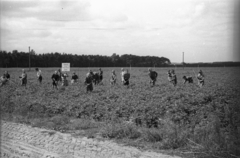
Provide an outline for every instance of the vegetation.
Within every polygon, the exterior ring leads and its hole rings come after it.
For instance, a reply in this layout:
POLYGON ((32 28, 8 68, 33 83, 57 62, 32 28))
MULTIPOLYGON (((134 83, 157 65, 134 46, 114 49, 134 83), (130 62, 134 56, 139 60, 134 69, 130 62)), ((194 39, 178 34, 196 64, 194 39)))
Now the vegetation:
MULTIPOLYGON (((43 80, 42 86, 38 84, 35 71, 28 71, 28 83, 27 88, 19 86, 19 77, 22 69, 12 68, 8 69, 11 76, 11 80, 10 84, 0 88, 0 97, 1 111, 3 115, 3 119, 20 121, 35 126, 49 128, 62 131, 84 130, 88 137, 94 137, 99 136, 124 142, 128 144, 143 148, 148 148, 160 150, 173 150, 190 157, 235 157, 240 156, 240 102, 239 98, 240 94, 240 73, 239 68, 202 68, 207 82, 203 88, 198 88, 196 78, 194 78, 194 84, 182 84, 182 75, 194 75, 193 69, 197 72, 197 68, 175 69, 178 79, 178 85, 174 87, 168 83, 167 76, 167 72, 168 68, 156 68, 158 75, 156 86, 152 87, 149 85, 148 68, 132 68, 130 71, 131 75, 129 88, 123 87, 120 83, 120 68, 115 68, 118 78, 118 84, 115 86, 110 86, 109 81, 112 68, 103 68, 104 74, 103 85, 99 85, 95 86, 93 92, 88 94, 85 92, 84 79, 88 69, 82 68, 72 68, 71 71, 75 71, 79 76, 80 80, 77 84, 59 88, 57 91, 51 88, 51 75, 57 68, 42 68, 43 80)), ((2 74, 5 69, 1 69, 0 72, 2 74)), ((97 67, 93 70, 97 71, 97 67)))
POLYGON ((66 62, 67 62, 71 63, 71 67, 118 67, 129 66, 142 67, 161 66, 165 66, 171 63, 170 60, 164 57, 158 58, 160 57, 148 56, 124 55, 120 56, 115 53, 111 56, 89 55, 80 55, 64 54, 66 53, 61 54, 57 52, 53 53, 40 54, 36 54, 33 50, 31 53, 19 52, 16 49, 12 52, 0 51, 0 67, 29 67, 29 57, 30 59, 30 65, 33 67, 61 67, 61 63, 66 62))

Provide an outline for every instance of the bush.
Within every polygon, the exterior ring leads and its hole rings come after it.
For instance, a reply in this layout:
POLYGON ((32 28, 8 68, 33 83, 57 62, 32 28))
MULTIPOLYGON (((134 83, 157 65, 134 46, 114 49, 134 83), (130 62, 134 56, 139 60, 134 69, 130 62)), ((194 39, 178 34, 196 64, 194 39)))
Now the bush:
POLYGON ((139 132, 136 126, 132 124, 118 123, 108 123, 110 124, 106 124, 101 131, 101 134, 103 137, 112 138, 122 139, 123 138, 136 139, 140 137, 141 137, 141 132, 139 132))

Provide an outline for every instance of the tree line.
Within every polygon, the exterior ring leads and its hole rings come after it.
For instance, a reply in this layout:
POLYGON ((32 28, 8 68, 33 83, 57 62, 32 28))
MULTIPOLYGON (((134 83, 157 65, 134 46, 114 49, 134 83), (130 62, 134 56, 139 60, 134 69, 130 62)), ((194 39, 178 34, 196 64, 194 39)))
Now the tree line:
POLYGON ((61 63, 70 63, 71 67, 127 67, 131 66, 134 67, 162 67, 170 65, 171 63, 169 59, 164 57, 148 56, 141 56, 125 54, 120 56, 114 52, 112 56, 92 55, 77 55, 61 53, 56 52, 54 53, 36 54, 33 50, 30 53, 26 52, 18 52, 16 49, 11 52, 4 51, 0 50, 0 67, 29 67, 29 58, 30 60, 30 67, 61 67, 61 63))

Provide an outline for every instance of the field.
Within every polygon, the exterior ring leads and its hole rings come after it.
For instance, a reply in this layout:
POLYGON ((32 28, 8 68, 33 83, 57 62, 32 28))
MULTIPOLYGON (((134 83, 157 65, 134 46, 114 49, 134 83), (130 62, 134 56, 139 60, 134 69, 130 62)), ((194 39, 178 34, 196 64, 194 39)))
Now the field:
MULTIPOLYGON (((167 70, 171 68, 158 68, 154 69, 158 72, 158 77, 155 87, 149 86, 148 68, 130 68, 131 75, 129 88, 122 86, 120 76, 120 68, 114 68, 118 77, 118 84, 114 86, 109 85, 109 81, 112 68, 102 68, 104 80, 102 85, 94 86, 93 93, 86 93, 84 81, 88 68, 72 68, 69 77, 74 70, 80 78, 78 83, 64 87, 60 86, 58 90, 52 89, 51 80, 51 74, 59 68, 42 68, 43 82, 41 86, 37 81, 36 73, 33 67, 28 73, 28 83, 26 88, 20 86, 19 76, 21 75, 21 68, 16 68, 0 69, 1 76, 5 70, 9 71, 12 80, 9 85, 0 87, 0 100, 2 115, 2 119, 27 123, 35 126, 54 129, 67 132, 68 131, 84 130, 87 137, 95 137, 98 135, 102 137, 113 139, 142 148, 149 148, 157 150, 173 150, 190 157, 235 157, 240 156, 240 75, 239 68, 217 67, 219 68, 201 68, 205 76, 205 86, 201 88, 198 87, 196 77, 193 84, 183 84, 182 75, 190 75, 194 76, 193 70, 197 73, 199 68, 175 68, 178 80, 178 86, 174 87, 167 81, 167 70)), ((91 68, 93 70, 97 72, 98 68, 91 68)))

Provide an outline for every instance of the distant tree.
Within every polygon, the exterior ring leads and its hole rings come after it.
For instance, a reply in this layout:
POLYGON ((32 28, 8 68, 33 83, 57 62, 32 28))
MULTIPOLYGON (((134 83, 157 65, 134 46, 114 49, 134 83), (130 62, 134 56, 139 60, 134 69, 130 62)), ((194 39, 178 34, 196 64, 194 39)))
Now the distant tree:
MULTIPOLYGON (((103 67, 122 66, 120 67, 127 66, 150 67, 155 65, 156 66, 165 66, 171 63, 169 59, 163 57, 143 56, 130 55, 126 54, 120 56, 115 53, 112 54, 112 56, 90 55, 75 55, 63 53, 62 54, 57 52, 53 53, 38 54, 33 50, 31 50, 30 54, 31 62, 31 66, 34 67, 61 67, 61 63, 66 62, 70 62, 72 67, 103 67)), ((0 67, 28 67, 29 65, 29 53, 27 52, 18 52, 17 50, 13 50, 11 54, 11 52, 7 53, 8 52, 0 50, 0 67)))

